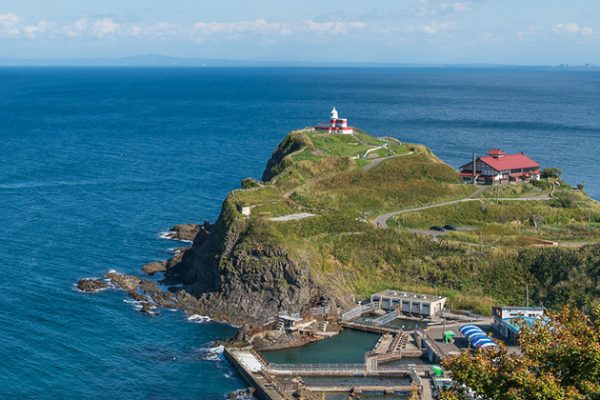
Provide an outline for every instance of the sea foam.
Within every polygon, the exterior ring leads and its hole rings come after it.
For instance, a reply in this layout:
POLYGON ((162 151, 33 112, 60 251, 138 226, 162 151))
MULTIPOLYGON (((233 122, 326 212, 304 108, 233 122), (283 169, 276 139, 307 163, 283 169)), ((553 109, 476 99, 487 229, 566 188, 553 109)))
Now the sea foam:
POLYGON ((198 314, 193 314, 187 317, 187 319, 188 321, 196 323, 204 323, 212 321, 212 319, 211 318, 207 316, 203 316, 198 314))

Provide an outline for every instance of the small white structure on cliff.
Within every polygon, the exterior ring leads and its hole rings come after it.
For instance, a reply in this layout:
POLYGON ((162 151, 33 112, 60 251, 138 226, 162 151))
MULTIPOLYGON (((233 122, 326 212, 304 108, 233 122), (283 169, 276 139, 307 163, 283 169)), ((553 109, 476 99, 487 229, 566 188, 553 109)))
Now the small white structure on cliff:
POLYGON ((316 130, 327 131, 328 133, 341 134, 353 134, 353 128, 350 126, 348 126, 348 120, 345 118, 339 118, 339 114, 334 106, 331 112, 330 123, 329 125, 319 125, 315 127, 316 130))

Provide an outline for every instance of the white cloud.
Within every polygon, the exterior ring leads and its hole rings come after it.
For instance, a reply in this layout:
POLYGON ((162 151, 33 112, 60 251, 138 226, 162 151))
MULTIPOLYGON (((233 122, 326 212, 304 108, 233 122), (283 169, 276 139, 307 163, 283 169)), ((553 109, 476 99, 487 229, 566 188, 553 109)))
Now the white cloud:
POLYGON ((80 36, 85 33, 89 26, 89 21, 85 18, 81 18, 76 21, 72 24, 67 25, 62 28, 62 33, 66 36, 70 38, 75 38, 80 36))
POLYGON ((37 36, 45 34, 51 31, 54 27, 54 23, 42 20, 34 25, 26 25, 23 29, 23 34, 26 38, 31 39, 35 39, 37 36))
POLYGON ((158 38, 179 36, 183 38, 195 38, 199 41, 209 37, 220 38, 236 38, 248 35, 263 36, 263 40, 297 35, 301 39, 305 37, 309 41, 311 36, 326 40, 328 36, 349 34, 355 31, 366 29, 368 25, 362 21, 352 20, 348 21, 344 20, 316 21, 312 19, 286 22, 270 21, 262 18, 232 22, 199 22, 193 25, 174 24, 167 21, 163 21, 151 24, 135 23, 125 23, 117 21, 112 18, 103 18, 95 19, 86 17, 64 24, 43 20, 33 23, 28 23, 14 13, 0 14, 0 38, 20 39, 57 38, 69 39, 80 38, 93 38, 99 40, 116 37, 127 38, 152 37, 158 38))
POLYGON ((4 14, 0 14, 0 37, 16 38, 21 35, 21 31, 20 27, 21 19, 17 14, 11 13, 4 14))
POLYGON ((430 23, 417 26, 418 27, 409 27, 406 29, 410 32, 420 32, 428 34, 433 35, 449 31, 456 27, 456 23, 453 21, 445 21, 439 22, 435 21, 431 21, 430 23))
POLYGON ((462 12, 471 11, 471 4, 467 2, 454 2, 456 3, 447 4, 443 5, 442 8, 444 10, 458 12, 462 12))
POLYGON ((341 34, 347 34, 353 31, 365 29, 367 26, 365 22, 359 21, 334 21, 318 22, 310 20, 303 21, 303 24, 307 29, 308 31, 334 35, 341 34))
POLYGON ((106 36, 112 36, 116 35, 119 31, 120 25, 110 18, 103 18, 95 21, 92 27, 92 33, 98 38, 102 38, 106 36))
POLYGON ((284 30, 282 30, 282 24, 277 22, 270 22, 264 19, 255 19, 236 22, 199 22, 194 25, 195 34, 204 34, 213 35, 217 34, 234 35, 238 35, 248 33, 288 33, 284 30))
POLYGON ((552 31, 559 34, 563 33, 573 35, 583 35, 587 36, 595 34, 591 28, 587 27, 580 26, 575 23, 560 23, 562 24, 557 24, 552 27, 552 31))
POLYGON ((270 21, 263 19, 257 19, 235 22, 199 22, 194 25, 194 33, 196 36, 219 35, 224 35, 230 37, 235 37, 245 34, 255 34, 259 35, 272 34, 282 36, 289 36, 298 33, 314 33, 326 35, 334 35, 347 34, 353 31, 365 29, 367 24, 361 21, 322 21, 306 20, 298 22, 282 22, 270 21))

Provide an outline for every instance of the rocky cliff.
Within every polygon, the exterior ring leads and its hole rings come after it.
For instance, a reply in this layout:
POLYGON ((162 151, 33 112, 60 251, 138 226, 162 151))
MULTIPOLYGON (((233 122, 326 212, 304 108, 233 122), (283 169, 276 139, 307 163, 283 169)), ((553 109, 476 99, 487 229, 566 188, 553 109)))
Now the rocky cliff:
MULTIPOLYGON (((198 307, 212 318, 237 324, 259 324, 281 313, 302 313, 309 307, 326 303, 336 306, 341 301, 330 297, 326 289, 315 283, 311 275, 310 267, 306 261, 294 259, 285 247, 265 235, 268 223, 261 219, 243 218, 231 194, 223 203, 221 212, 216 222, 212 225, 205 223, 197 234, 191 247, 183 251, 170 261, 165 273, 164 283, 171 285, 182 284, 184 290, 198 299, 198 307)), ((274 151, 263 175, 264 180, 269 181, 283 168, 282 163, 286 156, 303 148, 305 144, 293 136, 289 136, 274 151)))

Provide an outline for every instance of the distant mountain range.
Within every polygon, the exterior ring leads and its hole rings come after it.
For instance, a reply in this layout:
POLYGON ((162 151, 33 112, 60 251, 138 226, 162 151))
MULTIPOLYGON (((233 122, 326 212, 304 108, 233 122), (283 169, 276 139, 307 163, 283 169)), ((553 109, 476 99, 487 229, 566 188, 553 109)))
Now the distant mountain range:
POLYGON ((489 68, 539 67, 546 68, 598 68, 597 66, 587 65, 575 65, 563 64, 556 66, 529 66, 486 64, 421 64, 397 63, 338 62, 266 61, 199 58, 182 58, 153 54, 147 54, 127 57, 115 58, 6 58, 0 58, 0 66, 78 66, 101 67, 301 67, 425 67, 456 67, 489 68))

